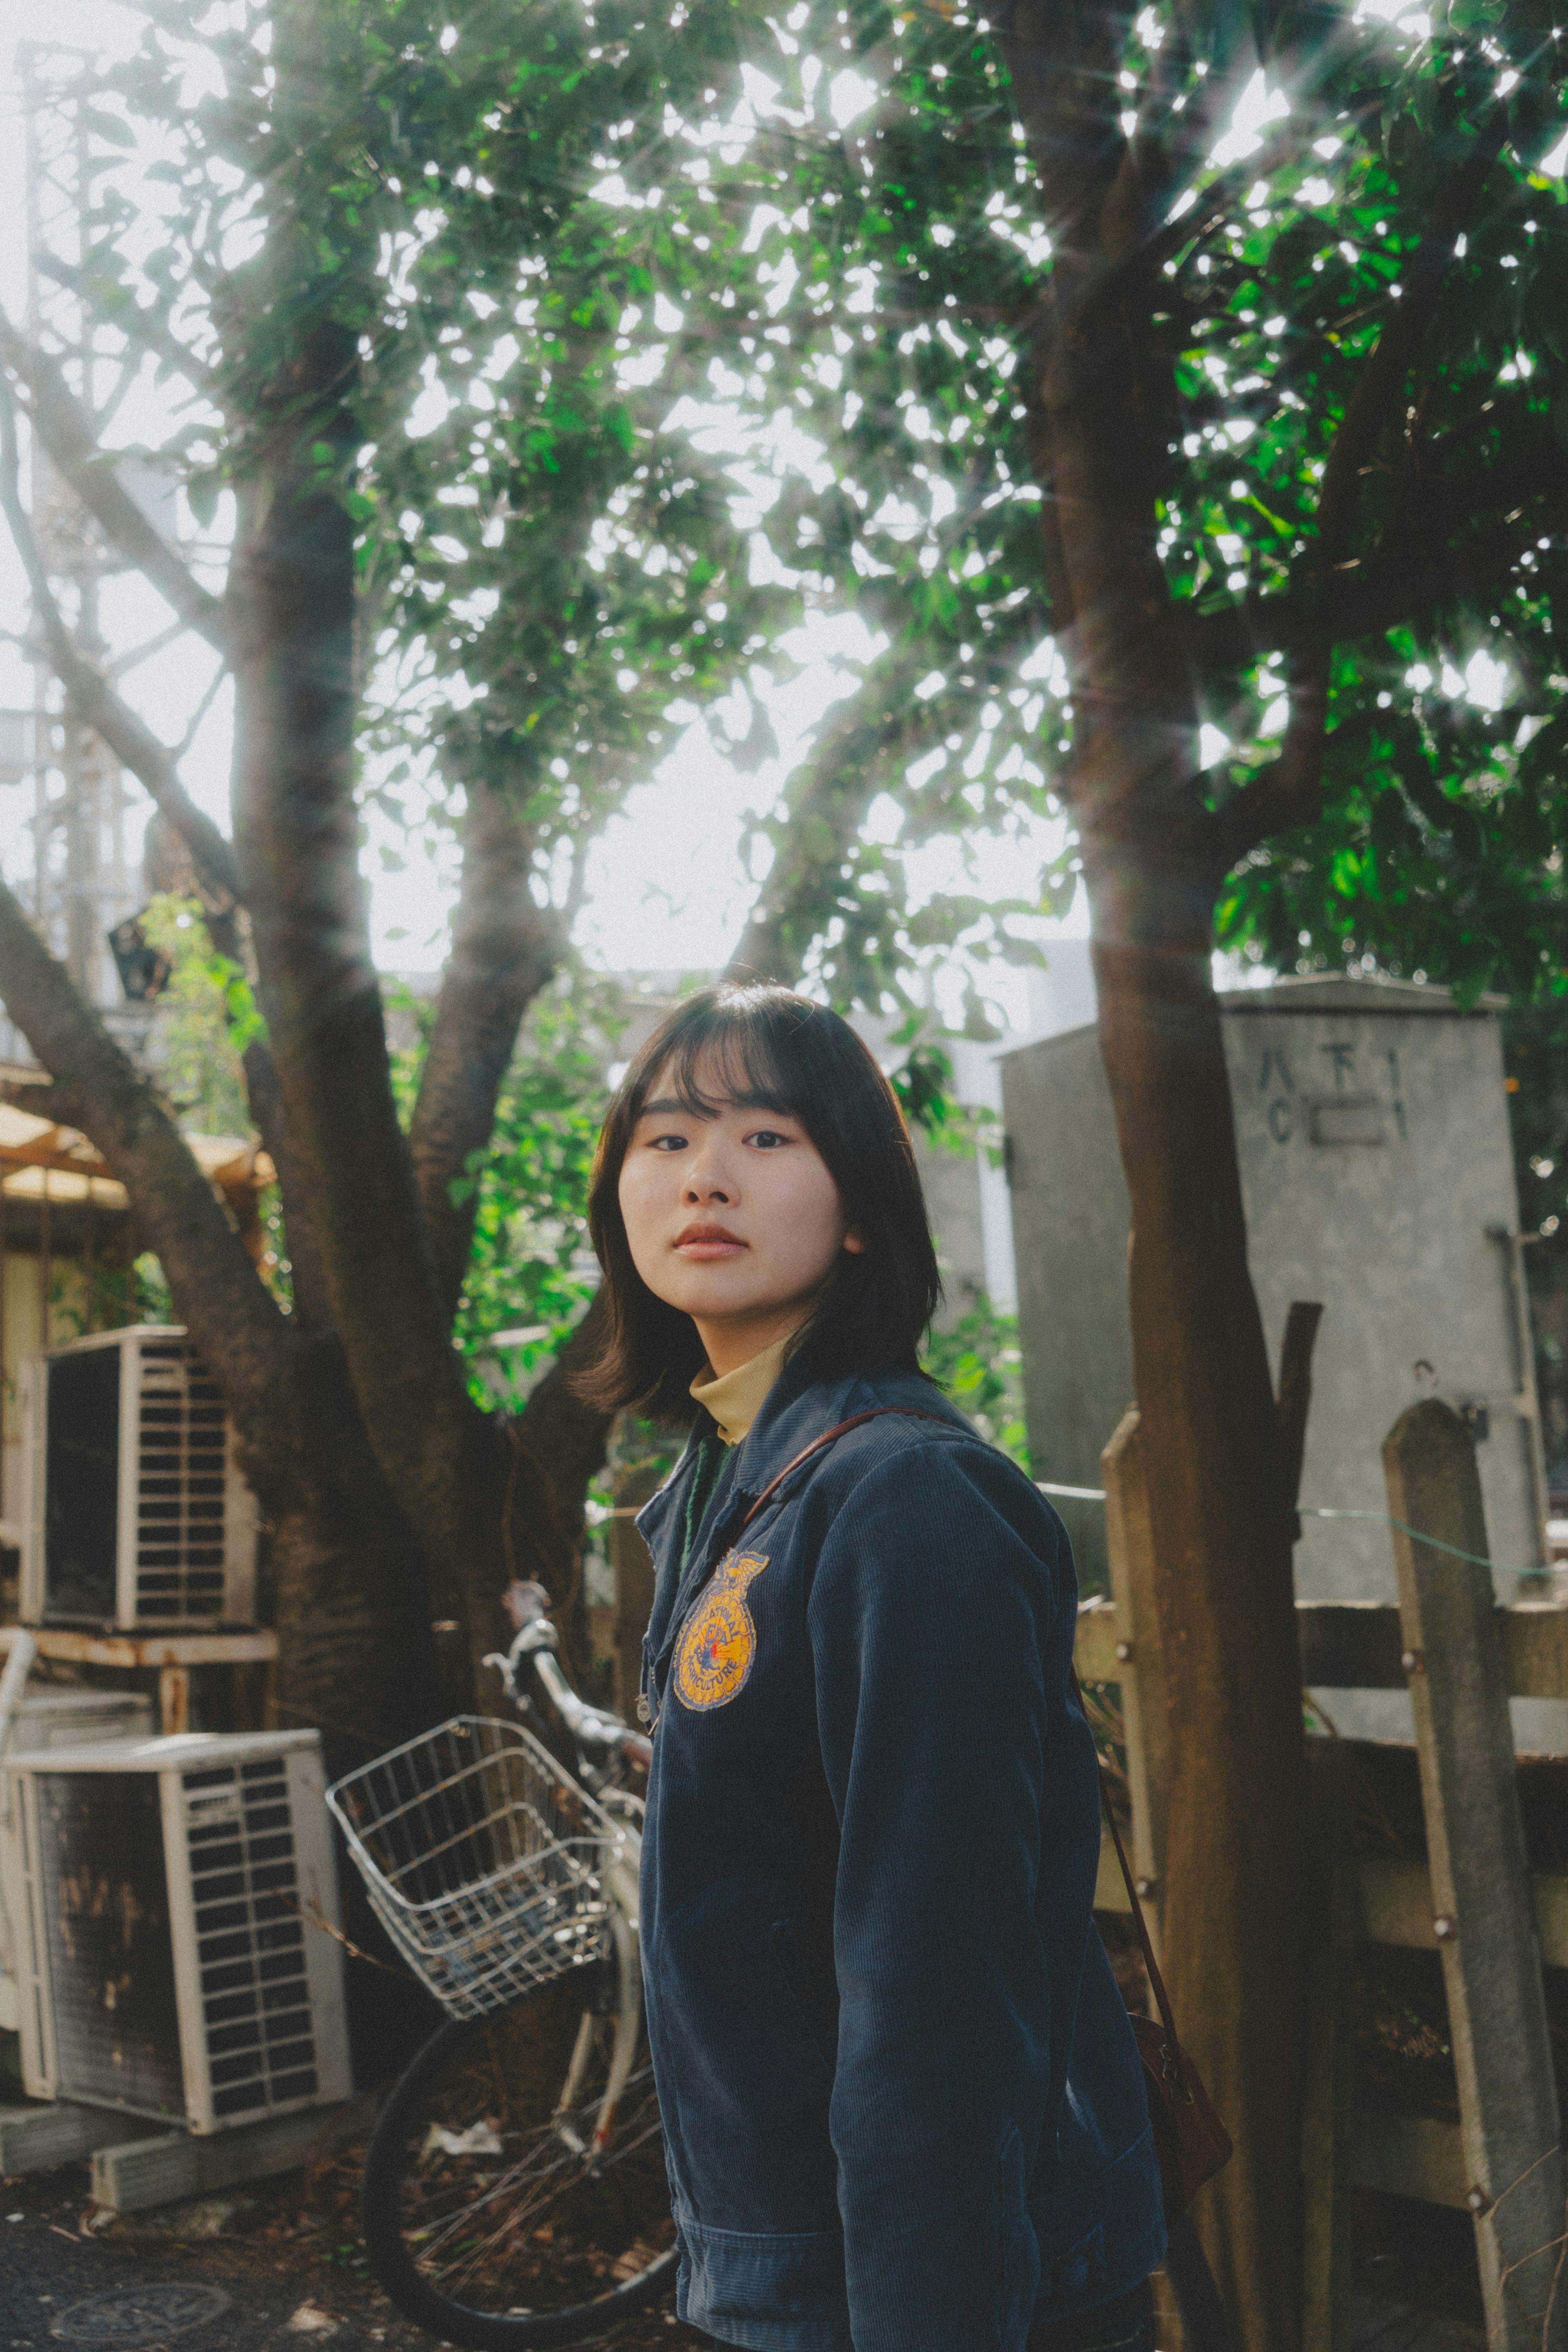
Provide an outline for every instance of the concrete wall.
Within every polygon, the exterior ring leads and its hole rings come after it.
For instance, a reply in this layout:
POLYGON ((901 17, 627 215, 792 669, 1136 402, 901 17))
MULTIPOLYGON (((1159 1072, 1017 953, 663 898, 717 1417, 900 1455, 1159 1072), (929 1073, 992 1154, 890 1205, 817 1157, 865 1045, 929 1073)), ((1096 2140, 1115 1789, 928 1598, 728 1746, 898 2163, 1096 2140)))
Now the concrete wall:
MULTIPOLYGON (((1544 1565, 1543 1501, 1534 1453, 1532 1369, 1507 1239, 1519 1226, 1498 1021, 1490 1011, 1461 1014, 1437 989, 1328 980, 1234 991, 1221 1000, 1254 1283, 1274 1364, 1292 1298, 1322 1301, 1302 1486, 1303 1504, 1385 1512, 1380 1443, 1400 1410, 1427 1393, 1477 1413, 1479 1459, 1493 1560, 1531 1571, 1544 1565)), ((1098 1485, 1098 1454, 1133 1395, 1124 1274, 1129 1213, 1096 1033, 1083 1028, 1002 1056, 1027 1406, 1037 1476, 1098 1485)), ((1307 1520, 1296 1558, 1301 1596, 1394 1600, 1396 1588, 1387 1527, 1373 1520, 1307 1520)), ((1063 1507, 1086 1569, 1103 1570, 1103 1522, 1098 1506, 1063 1507)), ((1499 1599, 1515 1598, 1518 1580, 1500 1574, 1499 1599)))
MULTIPOLYGON (((1030 1465, 1036 1478, 1083 1486, 1100 1484, 1099 1456, 1134 1393, 1125 1281, 1129 1211, 1097 1031, 1083 1027, 1002 1055, 1000 1063, 1030 1465)), ((1107 1575, 1103 1507, 1057 1498, 1086 1583, 1103 1586, 1107 1575)))

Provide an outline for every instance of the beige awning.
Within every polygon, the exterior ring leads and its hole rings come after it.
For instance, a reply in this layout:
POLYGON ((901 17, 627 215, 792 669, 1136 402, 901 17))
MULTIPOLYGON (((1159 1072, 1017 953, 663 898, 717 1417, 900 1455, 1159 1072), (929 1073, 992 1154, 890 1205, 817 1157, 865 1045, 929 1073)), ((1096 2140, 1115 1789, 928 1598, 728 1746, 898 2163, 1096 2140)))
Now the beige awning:
MULTIPOLYGON (((8 1200, 48 1201, 53 1205, 89 1202, 110 1212, 125 1212, 129 1195, 96 1146, 81 1132, 26 1111, 10 1103, 0 1102, 0 1189, 8 1200)), ((186 1134, 185 1140, 215 1189, 234 1208, 273 1179, 271 1160, 256 1146, 241 1137, 186 1134)))

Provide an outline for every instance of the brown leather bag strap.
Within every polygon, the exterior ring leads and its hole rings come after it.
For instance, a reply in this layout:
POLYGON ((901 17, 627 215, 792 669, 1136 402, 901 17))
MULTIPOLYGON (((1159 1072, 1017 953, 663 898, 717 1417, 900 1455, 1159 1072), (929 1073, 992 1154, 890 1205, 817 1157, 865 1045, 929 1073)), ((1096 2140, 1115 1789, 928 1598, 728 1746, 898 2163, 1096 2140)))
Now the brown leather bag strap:
POLYGON ((737 1533, 742 1533, 785 1479, 814 1454, 852 1429, 875 1418, 894 1414, 936 1422, 949 1427, 956 1426, 943 1416, 909 1408, 883 1407, 870 1409, 845 1420, 820 1435, 799 1452, 758 1495, 748 1509, 737 1533))
MULTIPOLYGON (((1147 1976, 1169 2046, 1166 2054, 1174 2081, 1180 2078, 1176 2059, 1179 2041, 1163 1977, 1156 1961, 1135 1885, 1106 1788, 1103 1772, 1097 1765, 1103 1817, 1108 1828, 1127 1891, 1133 1920, 1136 1929, 1147 1976)), ((1071 1672, 1071 1686, 1082 1708, 1083 1705, 1082 1692, 1074 1668, 1071 1672)))
MULTIPOLYGON (((1098 1773, 1102 1809, 1124 1878, 1148 1979, 1167 2039, 1166 2061, 1174 2081, 1181 2079, 1176 2056, 1179 2042, 1166 1990, 1154 1951, 1129 1864, 1107 1793, 1103 1772, 1098 1773)), ((737 1533, 741 1534, 784 1481, 810 1457, 854 1428, 875 1418, 894 1414, 936 1422, 951 1427, 946 1417, 910 1408, 879 1407, 853 1415, 822 1433, 800 1450, 759 1494, 747 1511, 737 1533)), ((1073 1693, 1082 1709, 1082 1695, 1075 1669, 1069 1667, 1073 1693)))

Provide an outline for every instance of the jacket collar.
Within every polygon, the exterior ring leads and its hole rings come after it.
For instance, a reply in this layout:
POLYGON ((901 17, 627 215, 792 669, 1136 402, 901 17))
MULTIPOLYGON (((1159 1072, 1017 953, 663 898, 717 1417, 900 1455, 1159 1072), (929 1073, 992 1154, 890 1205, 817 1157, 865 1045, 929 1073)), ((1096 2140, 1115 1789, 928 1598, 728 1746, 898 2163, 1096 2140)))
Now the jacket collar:
MULTIPOLYGON (((913 1412, 937 1415, 962 1430, 969 1426, 962 1413, 930 1382, 916 1373, 901 1371, 848 1374, 831 1381, 814 1381, 787 1364, 737 1450, 731 1504, 752 1500, 814 1439, 854 1414, 880 1406, 905 1406, 913 1412)), ((651 1544, 659 1538, 672 1511, 680 1508, 696 1441, 714 1427, 711 1417, 701 1412, 690 1440, 670 1477, 638 1515, 636 1525, 651 1544)))

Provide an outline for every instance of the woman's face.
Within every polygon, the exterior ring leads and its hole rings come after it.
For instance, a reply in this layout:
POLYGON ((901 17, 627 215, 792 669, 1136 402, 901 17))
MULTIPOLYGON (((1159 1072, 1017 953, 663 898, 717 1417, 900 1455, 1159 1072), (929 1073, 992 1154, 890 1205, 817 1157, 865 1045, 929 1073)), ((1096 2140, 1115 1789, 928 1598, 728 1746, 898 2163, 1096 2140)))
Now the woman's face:
POLYGON ((687 1110, 677 1101, 668 1070, 657 1076, 631 1139, 620 1177, 619 1200, 632 1259, 640 1276, 660 1299, 694 1318, 714 1371, 723 1374, 800 1327, 841 1251, 862 1252, 865 1241, 846 1224, 837 1186, 800 1119, 747 1095, 732 1095, 722 1067, 706 1056, 696 1074, 698 1091, 717 1107, 711 1117, 687 1110))

